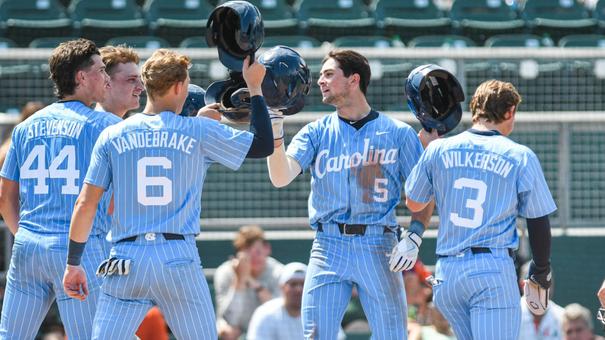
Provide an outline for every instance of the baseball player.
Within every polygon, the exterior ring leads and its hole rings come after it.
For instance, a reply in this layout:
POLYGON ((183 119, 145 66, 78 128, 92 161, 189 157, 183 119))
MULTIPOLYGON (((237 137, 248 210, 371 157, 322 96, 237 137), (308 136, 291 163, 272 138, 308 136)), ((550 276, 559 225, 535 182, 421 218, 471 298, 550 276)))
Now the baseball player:
MULTIPOLYGON (((409 125, 392 119, 372 109, 365 98, 370 78, 370 68, 366 58, 351 50, 331 51, 323 60, 318 82, 324 103, 337 107, 335 112, 307 125, 296 134, 286 151, 283 145, 282 119, 274 119, 275 152, 267 159, 271 182, 278 187, 288 185, 301 171, 309 170, 312 176, 309 203, 310 226, 317 231, 312 248, 305 281, 302 304, 302 320, 306 339, 336 339, 346 306, 350 299, 353 285, 357 287, 374 339, 403 339, 407 338, 406 323, 406 300, 401 274, 394 272, 413 267, 417 254, 417 246, 410 246, 408 254, 398 251, 398 231, 395 209, 400 200, 403 183, 422 152, 422 147, 416 134, 409 125)), ((433 208, 428 208, 423 213, 413 213, 411 228, 423 229, 429 220, 433 208)), ((409 236, 407 231, 401 244, 407 248, 409 236)))
POLYGON ((150 103, 146 112, 135 115, 104 131, 95 146, 83 188, 75 207, 71 223, 68 259, 63 282, 65 291, 69 296, 81 300, 87 299, 89 276, 82 269, 80 261, 88 236, 99 199, 110 186, 114 187, 115 210, 112 222, 110 240, 113 244, 110 257, 99 266, 98 274, 105 277, 93 327, 93 339, 130 339, 151 305, 156 305, 162 310, 171 329, 178 339, 216 339, 215 317, 208 288, 195 242, 195 236, 199 231, 200 204, 203 181, 208 167, 216 161, 232 169, 237 169, 246 157, 265 157, 273 151, 271 125, 260 87, 266 69, 259 63, 248 64, 248 58, 243 72, 251 94, 252 113, 250 131, 239 131, 204 117, 181 117, 174 112, 180 112, 187 96, 189 58, 169 50, 159 49, 142 66, 142 78, 150 103))
POLYGON ((550 283, 550 228, 548 215, 555 211, 556 207, 548 188, 537 157, 530 149, 507 138, 513 129, 515 114, 521 98, 514 86, 506 82, 492 80, 481 83, 470 102, 473 124, 471 129, 452 137, 430 141, 436 138, 436 133, 421 132, 420 138, 430 143, 405 183, 406 204, 411 211, 419 211, 434 198, 438 209, 440 220, 436 251, 438 258, 433 289, 435 304, 452 325, 458 339, 518 339, 521 318, 520 299, 512 255, 519 242, 516 230, 516 215, 526 218, 530 244, 533 256, 525 286, 527 306, 533 314, 543 314, 547 306, 550 283))
POLYGON ((63 293, 61 282, 68 244, 68 233, 71 210, 80 191, 96 139, 107 126, 117 123, 120 119, 113 114, 91 110, 90 106, 95 102, 103 101, 107 93, 109 79, 97 47, 89 40, 81 39, 63 43, 55 49, 49 59, 50 72, 59 101, 46 107, 15 127, 6 161, 0 173, 0 208, 5 222, 15 237, 0 325, 0 339, 33 339, 55 297, 69 339, 90 339, 95 307, 101 281, 93 276, 97 265, 106 257, 105 235, 108 229, 107 209, 110 195, 100 197, 99 212, 90 216, 94 221, 89 244, 83 256, 82 268, 92 277, 89 287, 90 298, 86 303, 71 299, 63 293))

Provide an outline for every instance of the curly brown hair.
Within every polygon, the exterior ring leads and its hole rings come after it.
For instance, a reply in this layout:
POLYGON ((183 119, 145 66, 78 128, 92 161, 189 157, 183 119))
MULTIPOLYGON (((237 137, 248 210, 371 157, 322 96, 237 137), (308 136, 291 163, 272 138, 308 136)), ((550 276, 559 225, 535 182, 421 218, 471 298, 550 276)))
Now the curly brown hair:
POLYGON ((81 38, 80 39, 64 42, 54 49, 49 59, 50 78, 54 83, 54 90, 55 94, 60 100, 68 96, 74 94, 76 86, 76 75, 78 71, 85 70, 93 64, 92 56, 101 54, 93 41, 81 38))
POLYGON ((99 50, 104 64, 105 64, 106 70, 109 76, 112 76, 115 69, 117 65, 121 64, 132 63, 138 64, 140 62, 140 58, 134 49, 125 45, 121 45, 115 46, 110 45, 103 47, 99 50))
POLYGON ((522 100, 520 95, 515 87, 511 83, 497 80, 488 80, 478 86, 469 104, 472 115, 472 123, 478 122, 481 118, 496 124, 503 122, 505 118, 505 114, 513 106, 518 107, 522 100))

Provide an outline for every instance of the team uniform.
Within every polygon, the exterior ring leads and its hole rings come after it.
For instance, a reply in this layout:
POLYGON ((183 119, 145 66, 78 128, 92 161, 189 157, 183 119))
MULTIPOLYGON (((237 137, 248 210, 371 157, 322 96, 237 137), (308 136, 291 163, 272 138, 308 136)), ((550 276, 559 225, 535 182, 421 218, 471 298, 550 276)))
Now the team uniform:
POLYGON ((111 257, 131 261, 128 275, 113 275, 105 277, 94 323, 93 339, 130 339, 148 310, 155 304, 160 308, 173 332, 180 339, 213 339, 217 338, 214 311, 195 241, 195 235, 200 232, 199 222, 202 187, 208 167, 216 161, 234 170, 241 165, 251 145, 253 136, 250 132, 236 130, 207 118, 185 117, 167 111, 155 115, 137 114, 106 130, 100 137, 93 152, 93 158, 84 182, 106 189, 112 184, 114 190, 115 208, 110 237, 112 242, 111 257))
POLYGON ((104 238, 110 224, 110 218, 107 213, 111 193, 104 194, 93 224, 91 239, 85 250, 82 265, 90 279, 88 287, 90 294, 88 300, 84 302, 69 298, 63 291, 62 281, 66 260, 70 219, 74 205, 79 193, 89 164, 94 143, 104 128, 120 121, 118 117, 110 113, 94 111, 79 101, 54 102, 14 128, 10 147, 0 176, 19 183, 20 214, 18 231, 15 236, 0 324, 0 339, 33 339, 37 332, 52 302, 56 298, 61 316, 70 339, 90 339, 95 309, 101 282, 94 275, 97 266, 107 255, 108 248, 104 238))
POLYGON ((518 246, 519 239, 516 230, 516 215, 526 218, 538 218, 552 213, 556 208, 546 182, 537 157, 529 148, 516 143, 494 131, 479 131, 471 129, 456 136, 431 142, 412 172, 405 186, 406 196, 413 201, 427 203, 434 197, 440 218, 436 252, 438 257, 435 276, 436 283, 433 287, 434 303, 451 324, 458 339, 518 339, 521 319, 520 299, 516 274, 511 254, 518 246))
POLYGON ((390 272, 387 257, 398 241, 395 209, 400 200, 403 183, 421 154, 422 147, 413 129, 406 124, 392 119, 373 110, 361 122, 362 126, 345 122, 335 112, 307 125, 294 137, 287 150, 287 155, 297 161, 303 170, 309 169, 311 173, 311 192, 309 198, 309 214, 311 227, 317 231, 312 248, 303 291, 302 316, 305 338, 326 339, 336 339, 345 309, 350 299, 353 283, 356 287, 375 339, 403 339, 407 338, 406 323, 406 301, 401 273, 390 272))

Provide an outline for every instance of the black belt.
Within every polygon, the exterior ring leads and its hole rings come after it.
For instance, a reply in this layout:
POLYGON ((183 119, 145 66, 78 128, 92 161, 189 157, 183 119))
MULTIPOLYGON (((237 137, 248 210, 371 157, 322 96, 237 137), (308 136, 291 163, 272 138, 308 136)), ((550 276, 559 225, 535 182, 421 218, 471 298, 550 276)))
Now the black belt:
MULTIPOLYGON (((185 239, 184 235, 180 234, 166 233, 158 233, 157 235, 162 234, 165 240, 185 240, 185 239)), ((134 242, 140 235, 136 235, 126 238, 122 239, 116 242, 116 243, 129 242, 134 242)))
MULTIPOLYGON (((473 255, 484 253, 492 253, 491 249, 486 247, 471 247, 470 250, 473 255)), ((510 257, 514 257, 514 251, 512 248, 508 248, 508 253, 510 257)), ((454 257, 457 255, 437 255, 438 258, 450 257, 454 257)))
MULTIPOLYGON (((365 235, 366 230, 368 226, 360 224, 355 224, 337 223, 339 230, 342 235, 365 235)), ((383 232, 384 233, 395 232, 389 228, 385 226, 383 232)), ((323 232, 323 226, 320 222, 316 231, 323 232)))

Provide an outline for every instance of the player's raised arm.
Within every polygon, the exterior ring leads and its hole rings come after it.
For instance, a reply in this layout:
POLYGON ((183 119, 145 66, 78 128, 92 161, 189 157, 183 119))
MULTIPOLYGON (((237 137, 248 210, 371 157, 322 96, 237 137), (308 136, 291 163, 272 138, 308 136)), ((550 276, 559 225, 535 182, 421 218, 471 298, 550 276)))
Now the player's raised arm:
POLYGON ((245 158, 263 158, 269 156, 273 151, 273 136, 267 108, 263 95, 261 87, 266 71, 265 66, 260 63, 252 61, 248 55, 244 61, 242 75, 248 87, 250 95, 251 111, 249 131, 254 135, 252 143, 245 158))

